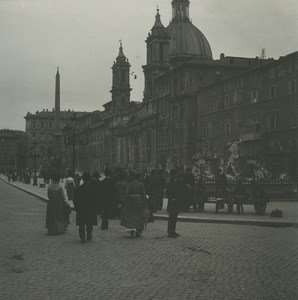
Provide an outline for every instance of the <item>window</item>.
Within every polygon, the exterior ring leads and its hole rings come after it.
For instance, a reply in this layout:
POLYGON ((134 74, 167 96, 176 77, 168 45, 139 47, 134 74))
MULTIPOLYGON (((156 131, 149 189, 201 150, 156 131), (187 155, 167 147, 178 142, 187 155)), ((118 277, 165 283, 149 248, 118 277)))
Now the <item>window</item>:
POLYGON ((271 114, 269 117, 269 125, 268 123, 269 127, 269 130, 272 131, 277 129, 277 116, 274 112, 274 114, 271 114))
POLYGON ((32 126, 34 129, 36 127, 36 123, 37 122, 33 121, 32 126))
POLYGON ((275 70, 272 66, 269 70, 269 79, 274 79, 275 77, 275 70))
POLYGON ((44 123, 42 121, 41 126, 41 128, 44 128, 44 123))
POLYGON ((237 88, 243 88, 243 77, 241 76, 242 77, 238 77, 237 80, 237 88))
POLYGON ((231 87, 231 82, 230 81, 226 81, 225 84, 225 90, 226 92, 230 91, 231 87))
POLYGON ((159 50, 160 58, 160 62, 163 62, 164 60, 164 46, 162 42, 160 45, 160 52, 159 50))
POLYGON ((183 120, 185 117, 185 105, 184 104, 180 104, 180 120, 183 120))
POLYGON ((227 97, 224 99, 224 108, 226 109, 230 109, 228 108, 232 107, 232 102, 231 98, 227 97))
POLYGON ((255 84, 257 83, 258 77, 258 75, 255 71, 252 75, 252 83, 255 84))
POLYGON ((52 128, 52 122, 49 123, 49 128, 52 128))
POLYGON ((231 125, 230 121, 226 121, 225 124, 225 135, 226 137, 230 137, 231 135, 231 125))
POLYGON ((243 126, 243 125, 242 121, 237 121, 237 126, 239 131, 241 131, 243 126))
POLYGON ((292 95, 296 93, 297 91, 297 87, 296 80, 292 80, 289 84, 289 94, 292 95))
POLYGON ((276 85, 274 85, 270 87, 269 94, 269 98, 270 100, 276 98, 276 85))
POLYGON ((183 93, 184 93, 185 89, 185 74, 183 71, 180 75, 180 92, 183 93))
POLYGON ((208 137, 208 129, 206 125, 203 125, 202 130, 202 139, 207 139, 208 137))
POLYGON ((258 101, 258 91, 257 90, 253 90, 252 92, 251 90, 251 103, 257 103, 258 101))
POLYGON ((290 115, 290 127, 293 128, 297 128, 298 126, 298 116, 297 112, 292 112, 290 115))
POLYGON ((148 130, 146 136, 146 153, 147 163, 151 163, 151 132, 152 131, 148 130))
POLYGON ((125 70, 121 70, 121 83, 125 83, 125 70))

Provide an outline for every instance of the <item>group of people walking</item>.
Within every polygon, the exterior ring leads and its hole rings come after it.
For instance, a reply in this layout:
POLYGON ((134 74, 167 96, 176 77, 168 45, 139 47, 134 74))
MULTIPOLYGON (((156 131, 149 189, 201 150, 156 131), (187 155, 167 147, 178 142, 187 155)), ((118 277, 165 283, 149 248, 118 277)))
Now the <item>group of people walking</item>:
MULTIPOLYGON (((101 215, 101 230, 107 230, 109 226, 109 219, 119 218, 121 225, 125 227, 132 237, 140 237, 148 222, 154 222, 153 214, 158 210, 162 209, 164 196, 168 199, 167 211, 169 215, 167 232, 169 237, 174 238, 180 236, 176 231, 178 212, 188 212, 191 205, 195 211, 203 212, 205 204, 208 200, 208 194, 203 178, 196 179, 189 168, 184 173, 179 169, 171 170, 167 178, 159 170, 154 170, 149 174, 138 174, 134 172, 127 172, 122 169, 118 169, 114 173, 107 169, 103 180, 100 180, 100 175, 97 171, 92 174, 88 172, 83 173, 82 177, 67 175, 64 188, 60 183, 60 176, 54 175, 48 189, 48 196, 49 200, 47 209, 46 226, 49 235, 60 234, 68 229, 70 208, 67 200, 72 200, 76 214, 76 224, 79 228, 79 235, 82 242, 90 241, 92 237, 93 226, 98 224, 98 215, 101 215)), ((227 179, 223 172, 217 173, 215 196, 219 199, 229 198, 229 193, 227 179)), ((261 215, 265 214, 266 202, 263 191, 257 183, 252 183, 256 212, 261 215)), ((233 203, 236 199, 238 213, 243 211, 243 203, 247 197, 244 185, 238 180, 234 192, 233 203)))
POLYGON ((128 179, 126 172, 119 172, 112 177, 110 170, 106 170, 104 179, 100 181, 100 175, 96 172, 91 175, 88 171, 82 174, 82 184, 68 175, 66 179, 65 188, 61 185, 59 176, 53 176, 53 181, 48 188, 48 196, 49 200, 47 208, 46 221, 46 226, 49 235, 61 234, 65 232, 69 223, 67 214, 68 208, 67 200, 73 200, 74 209, 76 212, 76 224, 79 228, 79 234, 80 238, 83 243, 92 239, 93 226, 98 224, 98 215, 101 215, 101 230, 107 230, 109 227, 109 219, 120 218, 120 224, 125 227, 132 237, 139 237, 142 233, 149 219, 151 212, 149 205, 149 200, 146 194, 144 184, 140 182, 138 174, 131 172, 128 179), (65 197, 65 189, 68 197, 65 197))
POLYGON ((100 174, 96 172, 92 174, 88 172, 83 173, 82 177, 67 175, 64 188, 60 183, 60 176, 53 176, 52 181, 48 188, 48 196, 49 200, 47 209, 46 226, 49 235, 60 234, 66 231, 69 223, 69 209, 68 200, 72 200, 76 214, 76 224, 79 228, 79 235, 82 242, 90 241, 92 237, 93 226, 98 224, 98 215, 101 215, 101 230, 105 230, 109 228, 109 219, 120 218, 120 223, 132 237, 140 237, 144 230, 147 223, 154 222, 153 214, 158 210, 162 209, 164 196, 168 197, 168 210, 169 214, 168 231, 168 237, 175 237, 179 236, 176 232, 176 224, 178 212, 189 210, 189 201, 192 192, 185 175, 176 170, 172 170, 168 181, 160 171, 154 170, 149 174, 138 174, 134 172, 127 173, 122 168, 113 173, 109 170, 106 170, 104 179, 100 181, 100 174))

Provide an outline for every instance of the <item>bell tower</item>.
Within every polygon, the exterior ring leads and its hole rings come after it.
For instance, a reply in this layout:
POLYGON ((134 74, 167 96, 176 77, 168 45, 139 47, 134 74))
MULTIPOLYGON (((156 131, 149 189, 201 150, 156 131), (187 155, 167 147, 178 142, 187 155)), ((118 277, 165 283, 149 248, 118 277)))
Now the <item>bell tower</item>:
POLYGON ((145 78, 145 86, 144 99, 145 101, 151 98, 153 93, 153 78, 165 70, 169 69, 169 51, 170 37, 166 29, 162 23, 160 17, 159 10, 157 7, 157 13, 155 17, 155 22, 146 40, 147 48, 147 64, 143 67, 145 78))
POLYGON ((119 53, 112 67, 113 72, 111 95, 112 93, 112 107, 113 111, 121 110, 126 108, 130 101, 130 93, 132 89, 130 87, 130 64, 128 60, 125 56, 123 52, 122 42, 120 41, 119 53))

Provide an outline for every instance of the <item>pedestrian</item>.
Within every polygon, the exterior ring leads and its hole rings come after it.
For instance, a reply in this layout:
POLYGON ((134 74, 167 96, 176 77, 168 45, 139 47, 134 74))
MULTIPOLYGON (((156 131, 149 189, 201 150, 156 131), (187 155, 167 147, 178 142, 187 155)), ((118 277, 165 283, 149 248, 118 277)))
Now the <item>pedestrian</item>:
POLYGON ((74 179, 71 173, 69 172, 68 172, 65 184, 65 188, 67 193, 67 196, 69 201, 73 201, 74 197, 75 188, 75 184, 74 179))
POLYGON ((252 186, 252 194, 254 202, 254 207, 257 214, 257 215, 262 216, 266 215, 265 214, 266 209, 267 205, 267 198, 265 194, 264 190, 259 183, 258 183, 254 180, 253 179, 252 186))
POLYGON ((96 198, 96 191, 95 186, 92 180, 90 173, 86 172, 82 176, 83 184, 79 186, 76 190, 74 198, 74 207, 77 213, 76 216, 76 225, 79 226, 79 235, 82 243, 86 243, 86 233, 87 235, 87 241, 90 241, 92 238, 93 225, 97 225, 97 218, 98 202, 96 198))
POLYGON ((203 178, 199 178, 195 185, 195 194, 196 202, 198 206, 198 212, 204 212, 205 207, 205 203, 208 201, 208 197, 206 187, 203 178))
POLYGON ((176 170, 171 172, 170 176, 171 178, 167 185, 166 190, 166 194, 169 200, 168 205, 169 216, 168 227, 168 237, 173 238, 180 236, 176 231, 176 224, 179 212, 185 211, 186 208, 189 203, 191 194, 191 190, 190 186, 185 183, 184 176, 183 172, 177 174, 176 170), (176 180, 174 179, 176 176, 176 180))
POLYGON ((169 180, 166 185, 165 194, 168 199, 168 203, 167 210, 169 215, 168 220, 168 224, 167 229, 168 237, 175 238, 180 235, 176 232, 176 224, 178 216, 178 207, 175 197, 176 199, 176 179, 177 171, 175 170, 171 170, 169 176, 169 180))
POLYGON ((49 200, 47 205, 46 220, 46 227, 48 230, 48 235, 53 235, 62 234, 66 231, 67 225, 67 220, 65 212, 67 203, 65 196, 63 187, 60 183, 60 177, 56 172, 52 176, 52 184, 49 185, 47 192, 48 198, 49 200))
POLYGON ((102 208, 102 185, 100 179, 100 173, 97 171, 96 171, 92 173, 92 183, 94 187, 94 189, 95 197, 97 205, 97 214, 101 214, 103 209, 102 208))
POLYGON ((108 220, 113 217, 115 205, 115 191, 113 183, 111 179, 111 174, 112 174, 111 170, 107 169, 105 171, 105 178, 101 181, 102 197, 102 211, 101 218, 102 216, 101 230, 107 230, 109 227, 109 222, 108 220))
POLYGON ((219 198, 226 198, 228 195, 228 185, 227 178, 222 169, 220 168, 218 171, 216 181, 216 197, 219 198))
POLYGON ((215 194, 217 199, 216 202, 216 212, 218 212, 218 209, 223 209, 225 204, 226 203, 228 207, 228 212, 231 213, 233 212, 233 206, 232 202, 229 198, 228 183, 226 175, 224 173, 222 168, 219 168, 218 171, 216 181, 216 187, 215 194))
POLYGON ((149 211, 147 205, 147 198, 145 193, 144 184, 139 181, 139 177, 136 173, 132 172, 130 176, 132 181, 127 185, 125 200, 124 205, 122 212, 120 224, 125 227, 128 228, 127 232, 131 233, 131 237, 138 237, 142 234, 149 217, 149 211))
POLYGON ((118 209, 118 217, 121 217, 121 212, 123 208, 125 200, 125 195, 128 183, 127 177, 125 172, 123 171, 119 173, 115 184, 115 189, 117 201, 118 209))
POLYGON ((244 211, 243 204, 243 203, 247 197, 246 196, 246 191, 245 187, 240 178, 238 178, 236 184, 234 192, 236 204, 237 206, 237 211, 238 213, 242 213, 244 211))
MULTIPOLYGON (((194 211, 197 211, 197 208, 195 199, 194 195, 195 183, 195 177, 193 173, 191 168, 187 168, 185 173, 184 176, 185 183, 189 185, 191 188, 190 202, 189 205, 192 205, 194 211)), ((189 212, 189 207, 188 210, 189 212)))
POLYGON ((75 173, 74 180, 75 186, 76 188, 80 186, 81 180, 81 175, 80 177, 79 173, 75 173))
POLYGON ((156 213, 159 208, 160 210, 162 205, 161 200, 164 189, 163 182, 158 171, 159 170, 153 169, 155 170, 152 170, 147 184, 147 188, 149 197, 149 205, 150 213, 149 222, 154 222, 154 217, 153 213, 156 213))

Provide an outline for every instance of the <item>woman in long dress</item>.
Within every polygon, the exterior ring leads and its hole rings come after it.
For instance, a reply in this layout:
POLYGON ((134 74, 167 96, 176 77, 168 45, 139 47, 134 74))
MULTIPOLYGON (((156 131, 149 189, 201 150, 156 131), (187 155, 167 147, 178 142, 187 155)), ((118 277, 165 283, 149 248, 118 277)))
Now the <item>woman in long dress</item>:
POLYGON ((49 185, 47 192, 49 201, 48 202, 46 216, 46 227, 48 230, 48 235, 52 235, 63 234, 67 227, 67 220, 66 216, 65 209, 67 203, 62 185, 60 185, 60 178, 58 175, 54 175, 52 179, 52 184, 49 185))
POLYGON ((139 182, 137 174, 133 173, 132 172, 131 177, 132 181, 127 185, 126 194, 124 205, 122 212, 121 219, 121 225, 127 228, 132 237, 139 237, 143 231, 147 222, 148 217, 147 210, 147 200, 143 183, 139 182))

